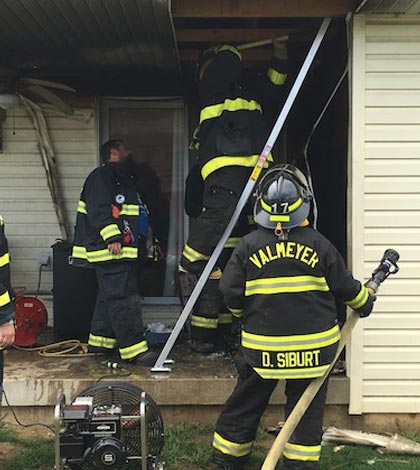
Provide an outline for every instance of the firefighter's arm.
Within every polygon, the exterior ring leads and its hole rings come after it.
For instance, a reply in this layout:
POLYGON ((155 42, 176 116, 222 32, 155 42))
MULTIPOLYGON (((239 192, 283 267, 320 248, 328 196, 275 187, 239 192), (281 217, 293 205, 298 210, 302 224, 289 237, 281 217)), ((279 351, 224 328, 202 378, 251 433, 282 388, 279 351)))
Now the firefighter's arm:
POLYGON ((343 259, 339 252, 331 245, 325 257, 326 273, 326 280, 332 292, 336 298, 358 312, 361 317, 366 317, 371 313, 376 296, 370 294, 368 290, 360 281, 356 280, 346 267, 343 259))
POLYGON ((241 243, 237 246, 223 272, 219 287, 224 297, 224 300, 231 313, 236 317, 241 317, 243 313, 245 285, 246 277, 245 262, 243 261, 247 259, 245 245, 241 239, 241 243))
MULTIPOLYGON (((263 108, 272 107, 274 103, 278 103, 280 99, 284 97, 285 93, 284 89, 285 89, 284 85, 286 81, 289 68, 287 44, 283 42, 279 42, 274 39, 273 42, 273 55, 268 69, 265 76, 261 82, 262 86, 262 92, 261 90, 263 108)), ((280 107, 280 104, 276 107, 280 107)))
POLYGON ((204 182, 201 175, 200 167, 197 162, 191 169, 186 179, 185 188, 185 195, 184 206, 186 214, 191 217, 196 218, 202 213, 203 207, 203 200, 204 182))
POLYGON ((117 213, 118 211, 113 200, 113 195, 110 189, 110 183, 105 180, 105 175, 98 173, 91 174, 85 188, 85 193, 87 216, 90 224, 97 229, 102 239, 106 242, 112 253, 118 253, 118 245, 122 245, 123 235, 117 213))
POLYGON ((240 52, 233 46, 225 44, 218 47, 215 57, 212 60, 207 66, 203 75, 199 83, 199 92, 201 102, 205 102, 213 97, 227 94, 231 88, 232 84, 239 80, 241 75, 241 62, 242 58, 240 52))
POLYGON ((13 344, 15 337, 15 331, 14 320, 15 316, 14 301, 14 295, 10 285, 10 259, 8 251, 7 241, 4 232, 4 225, 3 220, 0 216, 0 347, 5 347, 13 344))

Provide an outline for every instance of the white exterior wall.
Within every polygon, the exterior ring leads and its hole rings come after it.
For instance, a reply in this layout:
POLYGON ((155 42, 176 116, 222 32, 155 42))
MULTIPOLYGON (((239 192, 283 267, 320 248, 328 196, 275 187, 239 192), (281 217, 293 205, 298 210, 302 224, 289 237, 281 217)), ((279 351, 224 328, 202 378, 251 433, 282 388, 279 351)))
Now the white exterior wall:
MULTIPOLYGON (((14 286, 23 286, 32 292, 36 290, 38 280, 37 261, 38 254, 42 252, 52 252, 51 247, 57 238, 62 238, 47 183, 46 176, 38 149, 35 131, 31 121, 23 107, 8 111, 7 118, 3 125, 3 152, 0 156, 0 212, 5 220, 11 256, 12 280, 14 286)), ((88 173, 97 165, 98 157, 95 119, 93 109, 81 109, 76 111, 74 119, 59 115, 50 108, 44 108, 47 122, 58 165, 58 169, 65 202, 65 208, 70 227, 74 227, 77 205, 81 188, 88 173)), ((42 272, 41 291, 52 291, 52 272, 42 272)), ((46 304, 50 320, 52 319, 52 296, 40 297, 46 304)))
POLYGON ((388 246, 400 252, 400 272, 393 278, 388 279, 382 286, 372 316, 359 322, 352 336, 350 360, 351 393, 350 413, 377 412, 393 412, 408 413, 420 411, 420 17, 403 15, 398 17, 356 16, 354 20, 351 84, 351 106, 352 140, 350 160, 350 232, 353 273, 360 278, 367 280, 388 246))

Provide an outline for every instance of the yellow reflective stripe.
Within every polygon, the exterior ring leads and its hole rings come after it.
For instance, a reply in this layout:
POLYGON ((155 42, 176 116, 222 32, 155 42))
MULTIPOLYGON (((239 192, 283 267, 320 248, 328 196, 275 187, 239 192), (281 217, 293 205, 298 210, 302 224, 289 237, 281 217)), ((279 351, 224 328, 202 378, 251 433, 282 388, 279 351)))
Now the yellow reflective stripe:
POLYGON ((82 213, 87 215, 86 203, 84 201, 80 200, 79 199, 78 205, 77 212, 82 213))
POLYGON ((290 212, 291 212, 300 207, 303 202, 302 198, 298 198, 296 202, 292 204, 291 204, 287 207, 287 211, 290 212))
POLYGON ((231 99, 225 99, 223 103, 207 106, 202 109, 200 113, 200 125, 204 121, 210 119, 218 118, 222 113, 226 111, 231 112, 240 111, 238 110, 254 111, 256 110, 262 113, 262 109, 260 104, 254 100, 249 101, 242 98, 237 98, 233 100, 231 99))
POLYGON ((203 328, 213 329, 217 328, 218 323, 218 319, 216 318, 211 318, 203 317, 195 315, 191 315, 191 325, 196 327, 203 328))
POLYGON ((291 460, 312 461, 317 461, 320 459, 321 449, 321 445, 315 446, 308 446, 286 443, 283 453, 285 457, 291 460))
POLYGON ((238 317, 242 316, 243 312, 243 309, 235 309, 228 307, 229 311, 236 317, 238 317))
POLYGON ((117 224, 110 224, 106 226, 101 230, 100 229, 100 233, 104 241, 106 241, 111 238, 117 236, 122 235, 120 230, 117 224))
POLYGON ((90 332, 88 343, 89 345, 102 348, 110 349, 114 349, 117 345, 117 340, 114 338, 105 337, 94 335, 90 332))
POLYGON ((188 261, 193 262, 204 260, 209 260, 210 256, 205 255, 193 249, 193 248, 186 244, 183 251, 182 256, 184 256, 188 261))
MULTIPOLYGON (((288 213, 293 211, 299 207, 300 207, 303 202, 302 198, 298 198, 294 203, 285 207, 285 213, 288 213)), ((267 212, 272 212, 276 213, 277 212, 272 206, 268 204, 261 198, 260 203, 263 209, 267 212)))
POLYGON ((302 369, 274 369, 254 368, 255 372, 257 372, 262 378, 267 379, 300 379, 321 377, 325 372, 328 369, 329 365, 302 369))
MULTIPOLYGON (((204 181, 211 173, 221 168, 229 166, 255 167, 259 159, 259 155, 252 155, 250 156, 241 157, 239 156, 222 156, 216 157, 212 159, 202 166, 201 173, 204 181)), ((269 161, 268 157, 263 166, 264 168, 268 168, 270 160, 269 161)))
POLYGON ((108 249, 99 250, 95 251, 87 251, 86 254, 87 260, 90 262, 99 262, 112 260, 129 259, 137 259, 138 251, 136 247, 129 247, 123 246, 121 252, 117 254, 110 253, 108 249))
POLYGON ((139 214, 139 205, 131 204, 123 204, 121 208, 120 215, 134 216, 138 216, 139 214))
POLYGON ((284 277, 260 279, 246 281, 245 288, 245 296, 248 296, 260 294, 268 294, 291 293, 313 291, 329 291, 329 287, 326 281, 325 277, 305 276, 293 276, 289 277, 284 277))
POLYGON ((0 257, 0 267, 4 267, 6 265, 10 263, 10 256, 8 252, 1 256, 0 257))
POLYGON ((267 74, 268 77, 271 82, 275 85, 282 85, 286 82, 287 74, 284 74, 279 72, 272 68, 269 68, 267 74))
POLYGON ((4 225, 4 220, 0 214, 0 226, 4 225))
POLYGON ((218 323, 221 324, 231 324, 232 322, 232 314, 230 313, 219 313, 218 316, 218 323))
POLYGON ((340 337, 340 328, 336 325, 330 329, 320 332, 300 335, 278 336, 259 335, 247 332, 243 330, 241 334, 242 336, 242 345, 249 349, 265 351, 274 351, 305 350, 326 347, 339 341, 340 337))
POLYGON ((73 258, 87 259, 87 255, 86 248, 82 246, 75 246, 77 245, 73 246, 72 254, 73 258))
POLYGON ((345 301, 345 304, 349 305, 351 308, 356 309, 361 307, 365 304, 368 299, 369 295, 369 293, 367 289, 364 285, 362 285, 360 290, 356 297, 348 301, 345 301))
POLYGON ((230 455, 236 457, 241 457, 249 454, 251 451, 253 445, 253 441, 245 443, 236 443, 223 438, 215 431, 213 439, 213 447, 215 448, 224 454, 230 455))
POLYGON ((148 349, 147 341, 143 340, 143 341, 128 347, 119 349, 120 353, 121 359, 126 360, 131 359, 137 356, 142 353, 146 352, 148 349))
POLYGON ((241 237, 229 237, 227 241, 224 246, 224 248, 235 248, 239 243, 241 239, 241 237))
POLYGON ((241 61, 242 59, 242 57, 240 51, 236 48, 230 45, 223 45, 219 47, 217 51, 218 53, 224 51, 229 51, 233 53, 238 56, 241 61))
POLYGON ((2 307, 10 303, 11 301, 10 296, 8 291, 6 291, 6 292, 0 295, 0 307, 2 307))
POLYGON ((270 221, 277 222, 289 222, 290 220, 290 216, 278 215, 270 215, 269 218, 270 221))

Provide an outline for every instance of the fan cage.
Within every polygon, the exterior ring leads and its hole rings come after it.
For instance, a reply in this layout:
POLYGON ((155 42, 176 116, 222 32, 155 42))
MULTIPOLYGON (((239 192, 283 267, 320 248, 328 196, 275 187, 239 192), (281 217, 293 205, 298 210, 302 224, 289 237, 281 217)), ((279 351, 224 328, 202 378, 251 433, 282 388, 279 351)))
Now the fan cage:
MULTIPOLYGON (((103 382, 89 387, 77 395, 77 397, 84 397, 88 396, 93 398, 93 406, 104 405, 117 405, 121 406, 123 416, 139 416, 142 389, 127 382, 103 382)), ((147 444, 148 457, 154 457, 159 456, 162 451, 164 443, 164 433, 162 416, 154 400, 146 393, 145 397, 147 444)), ((126 448, 129 456, 141 456, 141 422, 138 418, 133 420, 122 419, 121 428, 121 440, 126 448)), ((138 470, 141 466, 141 460, 129 460, 123 470, 138 470)), ((77 465, 71 464, 70 468, 76 470, 90 470, 89 466, 85 464, 77 465)))

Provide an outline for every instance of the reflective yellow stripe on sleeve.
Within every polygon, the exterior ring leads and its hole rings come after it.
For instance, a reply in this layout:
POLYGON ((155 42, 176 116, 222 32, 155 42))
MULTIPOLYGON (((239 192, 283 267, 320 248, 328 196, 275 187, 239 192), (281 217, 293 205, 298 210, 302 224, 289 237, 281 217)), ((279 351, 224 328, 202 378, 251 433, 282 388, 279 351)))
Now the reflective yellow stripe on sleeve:
POLYGON ((308 334, 283 336, 277 336, 259 335, 247 332, 243 329, 242 333, 242 346, 249 349, 265 351, 285 351, 306 350, 326 347, 339 341, 340 337, 340 328, 336 325, 330 329, 321 332, 308 334))
POLYGON ((235 248, 239 243, 241 239, 241 237, 229 237, 227 241, 224 246, 224 248, 228 249, 235 248))
POLYGON ((80 200, 79 201, 77 211, 78 212, 87 215, 86 203, 84 201, 80 200))
POLYGON ((368 299, 369 295, 368 289, 363 285, 362 285, 360 290, 356 297, 348 301, 345 301, 345 304, 349 305, 351 308, 356 310, 364 305, 368 299))
POLYGON ((251 451, 253 445, 253 441, 244 443, 236 443, 223 438, 223 437, 215 431, 213 439, 213 447, 215 448, 224 454, 229 455, 236 457, 242 457, 248 455, 251 451))
POLYGON ((284 277, 260 279, 246 281, 245 290, 245 296, 248 296, 261 294, 265 295, 268 294, 295 293, 313 291, 329 291, 329 287, 326 281, 325 277, 307 276, 291 276, 289 277, 284 277))
POLYGON ((0 257, 0 268, 5 266, 10 263, 10 257, 9 253, 6 253, 1 256, 0 257))
POLYGON ((309 446, 294 444, 287 442, 285 446, 284 453, 283 451, 284 456, 290 460, 311 461, 317 461, 320 459, 321 449, 321 445, 315 446, 309 446))
POLYGON ((287 74, 284 74, 279 72, 272 68, 269 68, 267 75, 270 81, 275 85, 282 85, 286 82, 287 74))
POLYGON ((138 216, 139 214, 139 205, 131 204, 123 204, 121 208, 120 215, 134 216, 138 216))
POLYGON ((8 305, 11 301, 10 296, 8 291, 7 291, 2 294, 0 294, 0 307, 2 307, 8 305))
POLYGON ((106 226, 101 230, 100 229, 100 233, 102 237, 105 242, 111 238, 117 236, 121 235, 121 232, 117 224, 110 224, 106 226))

